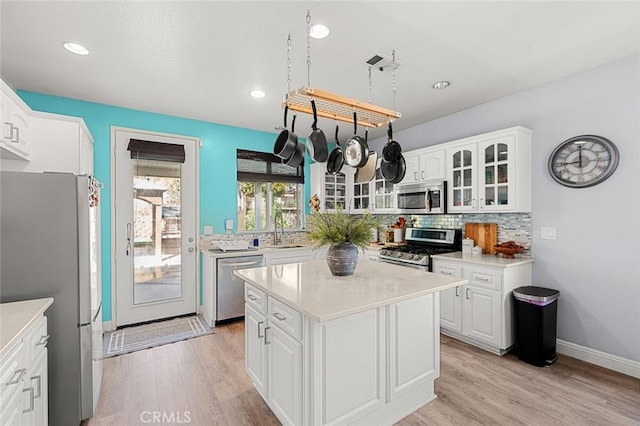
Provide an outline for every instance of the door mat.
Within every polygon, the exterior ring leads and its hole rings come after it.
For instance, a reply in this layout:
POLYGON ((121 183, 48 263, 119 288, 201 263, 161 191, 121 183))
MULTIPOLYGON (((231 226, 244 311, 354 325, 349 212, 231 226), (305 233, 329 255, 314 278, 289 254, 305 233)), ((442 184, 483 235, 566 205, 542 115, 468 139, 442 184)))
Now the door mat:
POLYGON ((200 315, 194 315, 192 316, 182 317, 140 325, 139 326, 127 327, 110 332, 106 332, 103 337, 103 358, 110 357, 175 342, 192 338, 204 335, 212 334, 212 330, 200 315))

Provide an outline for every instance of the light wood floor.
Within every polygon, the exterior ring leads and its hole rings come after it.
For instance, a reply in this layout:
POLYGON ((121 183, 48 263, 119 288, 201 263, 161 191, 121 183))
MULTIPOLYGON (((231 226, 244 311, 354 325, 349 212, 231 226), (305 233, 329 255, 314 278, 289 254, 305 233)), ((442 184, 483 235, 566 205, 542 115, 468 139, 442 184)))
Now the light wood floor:
MULTIPOLYGON (((442 335, 441 362, 441 377, 436 380, 437 399, 401 421, 400 425, 640 425, 640 380, 563 356, 552 367, 538 368, 519 361, 515 355, 496 356, 442 335)), ((240 322, 216 328, 214 334, 116 357, 105 359, 101 395, 95 416, 86 425, 131 425, 160 424, 151 422, 154 410, 165 414, 164 424, 219 425, 278 425, 277 421, 253 387, 244 371, 244 324, 240 322), (174 423, 168 422, 173 415, 174 423)))

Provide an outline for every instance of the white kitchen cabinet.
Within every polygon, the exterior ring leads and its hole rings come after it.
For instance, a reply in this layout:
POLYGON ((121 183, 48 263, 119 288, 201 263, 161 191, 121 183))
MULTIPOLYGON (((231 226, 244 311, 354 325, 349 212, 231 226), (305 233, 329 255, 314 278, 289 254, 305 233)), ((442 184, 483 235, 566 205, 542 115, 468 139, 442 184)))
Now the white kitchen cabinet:
POLYGON ((406 173, 404 178, 399 184, 445 180, 445 150, 440 147, 429 147, 404 153, 406 165, 406 173))
POLYGON ((468 284, 445 290, 440 293, 440 323, 442 332, 502 356, 515 344, 512 310, 512 290, 517 287, 531 285, 531 260, 515 261, 511 264, 504 262, 500 264, 501 258, 491 255, 475 256, 458 254, 449 255, 437 255, 433 257, 433 271, 437 273, 467 279, 468 284), (450 256, 460 257, 455 260, 450 256), (487 266, 483 265, 484 258, 487 266))
POLYGON ((272 300, 261 291, 246 283, 245 292, 245 367, 257 390, 270 407, 282 424, 293 425, 302 424, 302 410, 303 356, 300 338, 302 332, 301 313, 277 301, 272 300), (266 300, 267 306, 262 302, 266 300))
POLYGON ((32 150, 29 162, 2 161, 3 170, 35 172, 57 172, 94 175, 94 141, 83 120, 79 118, 61 115, 38 112, 32 112, 32 118, 30 137, 33 141, 37 141, 32 150))
POLYGON ((0 83, 1 88, 0 95, 0 115, 2 130, 0 137, 0 158, 12 160, 29 160, 31 153, 31 137, 30 133, 31 121, 31 110, 1 78, 0 83))
POLYGON ((265 400, 267 399, 266 387, 267 379, 267 349, 264 332, 266 325, 266 316, 258 312, 246 303, 245 308, 245 368, 247 373, 253 382, 256 389, 265 400))
POLYGON ((44 426, 48 425, 48 393, 47 346, 48 338, 46 317, 40 315, 38 319, 31 325, 22 338, 15 343, 0 360, 0 382, 3 386, 0 399, 0 424, 5 425, 44 426))
POLYGON ((327 172, 325 163, 313 163, 310 167, 311 173, 310 196, 317 195, 320 200, 320 212, 334 212, 336 206, 342 209, 347 210, 350 199, 349 185, 347 179, 347 175, 345 171, 333 175, 327 172))
POLYGON ((446 144, 446 165, 448 185, 448 211, 452 213, 461 212, 494 212, 515 211, 524 212, 531 211, 531 131, 520 126, 471 137, 446 144))
POLYGON ((348 212, 354 214, 360 214, 372 210, 374 201, 373 196, 373 185, 371 181, 362 183, 355 183, 355 177, 357 169, 347 166, 342 168, 346 175, 349 188, 349 194, 350 200, 348 204, 348 212))
POLYGON ((380 167, 382 159, 378 159, 374 177, 371 183, 373 194, 373 200, 372 213, 396 213, 396 200, 395 185, 385 179, 382 174, 380 167))
POLYGON ((246 369, 256 388, 282 424, 352 424, 393 423, 394 410, 409 412, 421 398, 433 393, 433 380, 439 376, 439 340, 438 327, 428 325, 438 323, 438 293, 433 293, 320 323, 252 285, 246 283, 246 320, 245 331, 246 352, 245 361, 246 369))

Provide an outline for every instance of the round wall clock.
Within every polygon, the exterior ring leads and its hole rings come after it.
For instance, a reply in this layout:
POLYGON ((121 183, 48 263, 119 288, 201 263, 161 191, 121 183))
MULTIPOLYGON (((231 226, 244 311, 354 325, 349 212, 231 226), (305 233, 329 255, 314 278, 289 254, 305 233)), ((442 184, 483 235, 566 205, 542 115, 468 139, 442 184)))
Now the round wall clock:
POLYGON ((615 145, 609 140, 603 137, 594 135, 583 135, 570 138, 556 147, 549 158, 548 169, 551 176, 554 180, 563 185, 574 188, 581 188, 593 186, 605 180, 613 174, 619 162, 619 154, 615 145))

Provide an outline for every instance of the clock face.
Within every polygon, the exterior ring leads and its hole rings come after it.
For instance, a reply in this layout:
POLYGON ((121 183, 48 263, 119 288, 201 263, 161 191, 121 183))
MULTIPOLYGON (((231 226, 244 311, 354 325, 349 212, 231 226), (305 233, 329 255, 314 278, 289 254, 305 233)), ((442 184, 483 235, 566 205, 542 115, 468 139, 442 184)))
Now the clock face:
POLYGON ((603 181, 613 174, 619 162, 618 150, 612 142, 603 137, 592 135, 584 135, 571 138, 560 144, 552 153, 549 159, 548 166, 549 172, 553 179, 559 183, 568 187, 581 188, 595 185, 603 181))

